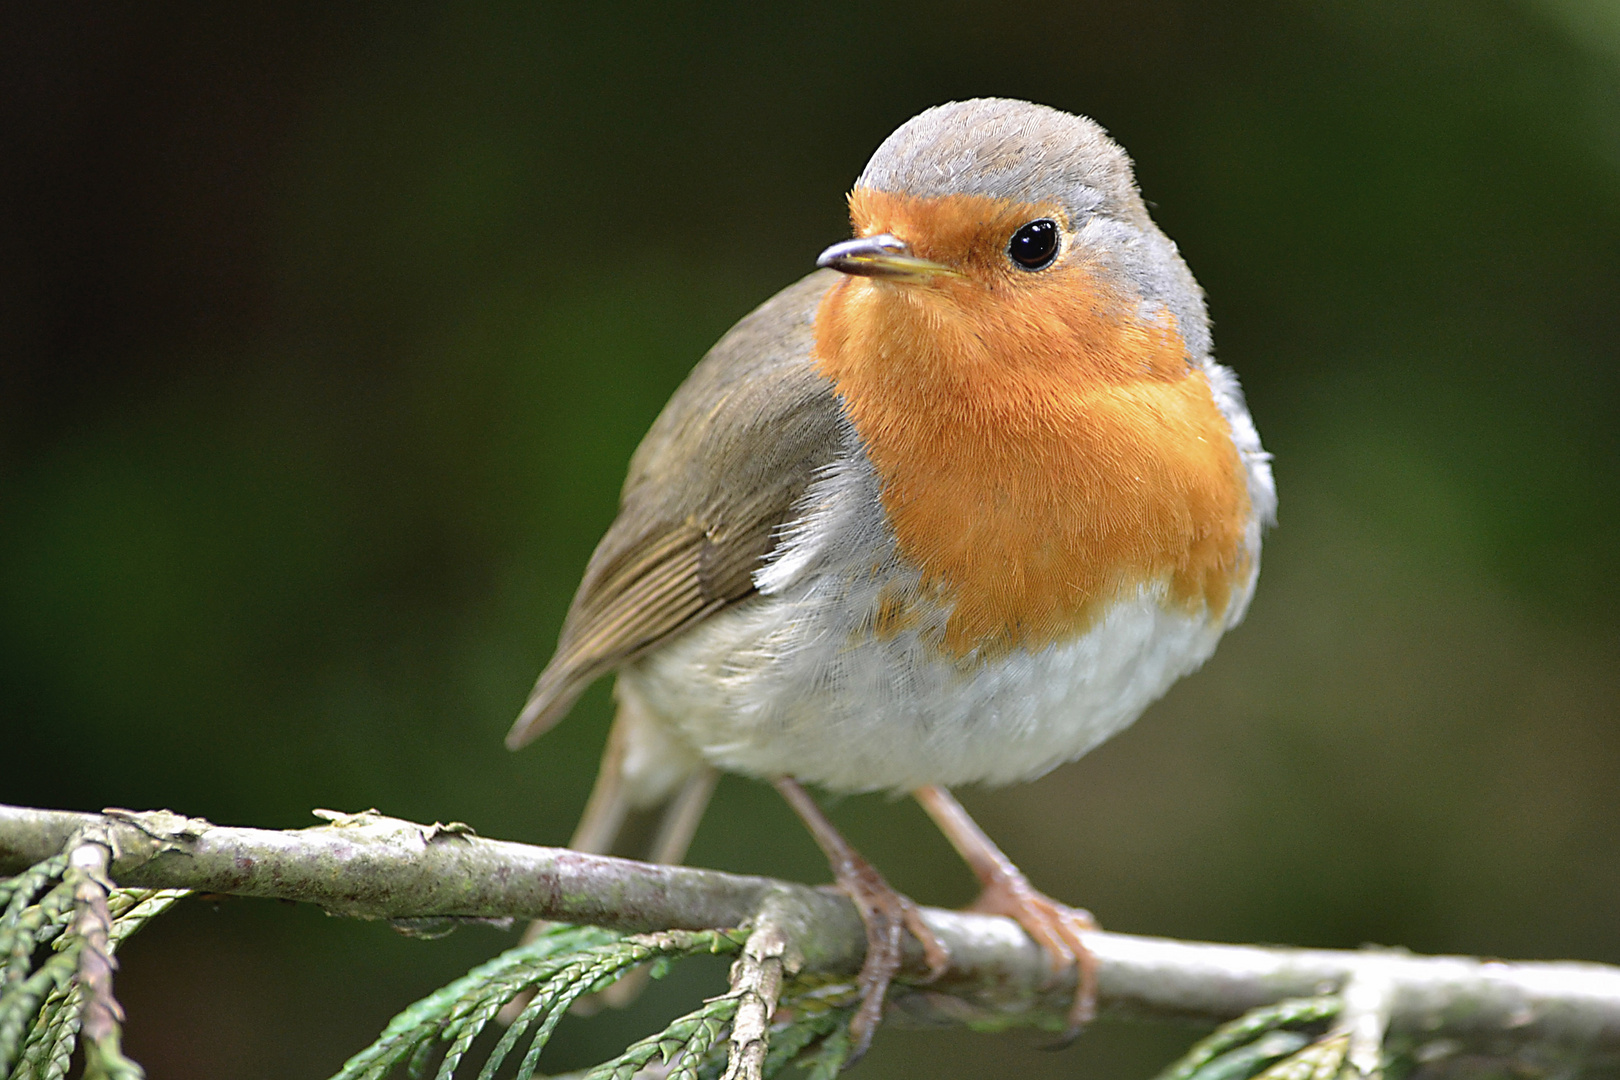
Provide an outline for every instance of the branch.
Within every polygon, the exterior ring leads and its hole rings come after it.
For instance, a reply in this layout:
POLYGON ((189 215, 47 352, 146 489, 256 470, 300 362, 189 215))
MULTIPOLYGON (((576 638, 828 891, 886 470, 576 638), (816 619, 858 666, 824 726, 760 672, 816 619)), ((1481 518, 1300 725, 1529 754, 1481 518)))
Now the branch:
MULTIPOLYGON (((104 831, 113 853, 108 876, 125 887, 170 888, 312 902, 337 915, 405 920, 536 918, 634 931, 733 928, 748 922, 770 902, 775 922, 806 970, 848 974, 858 970, 866 938, 852 903, 836 892, 766 878, 652 864, 480 838, 464 825, 417 825, 369 812, 353 816, 321 812, 331 823, 293 832, 224 827, 163 811, 98 815, 0 806, 0 876, 14 873, 56 854, 77 830, 93 825, 104 831)), ((1592 1060, 1620 1058, 1620 968, 1588 963, 1506 962, 1460 957, 1421 957, 1393 951, 1333 951, 1197 943, 1097 932, 1086 937, 1097 959, 1100 1002, 1113 1015, 1226 1021, 1265 1004, 1358 986, 1375 987, 1376 1019, 1392 1035, 1504 1056, 1535 1044, 1592 1060)), ((1033 1024, 1061 1029, 1073 986, 1048 983, 1046 958, 1015 923, 1002 917, 924 908, 924 917, 952 952, 949 971, 926 987, 901 988, 893 1002, 901 1012, 928 1022, 1002 1026, 1033 1024)), ((911 941, 906 973, 917 982, 926 975, 921 950, 911 941)))

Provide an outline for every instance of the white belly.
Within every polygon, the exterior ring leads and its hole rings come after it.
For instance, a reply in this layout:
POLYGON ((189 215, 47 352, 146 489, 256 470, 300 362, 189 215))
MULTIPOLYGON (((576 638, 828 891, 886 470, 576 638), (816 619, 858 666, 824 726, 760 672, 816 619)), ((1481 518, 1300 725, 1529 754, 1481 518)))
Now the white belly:
POLYGON ((839 633, 807 633, 805 608, 779 597, 759 596, 706 622, 621 673, 621 687, 694 747, 701 756, 723 769, 762 776, 786 774, 837 790, 912 789, 925 784, 1004 783, 1031 778, 1081 755, 1130 723, 1176 680, 1209 658, 1225 622, 1165 609, 1145 593, 1115 606, 1082 637, 1032 653, 1022 651, 966 669, 943 657, 914 630, 885 639, 854 641, 839 633))

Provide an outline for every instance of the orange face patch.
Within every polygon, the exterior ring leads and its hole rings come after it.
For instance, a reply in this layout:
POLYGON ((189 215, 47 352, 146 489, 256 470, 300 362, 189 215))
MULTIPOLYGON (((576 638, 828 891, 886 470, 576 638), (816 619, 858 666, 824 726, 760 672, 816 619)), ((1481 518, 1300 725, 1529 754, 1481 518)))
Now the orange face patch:
POLYGON ((1202 371, 1186 362, 1182 339, 1169 312, 1144 319, 1136 296, 1076 252, 1067 252, 1048 270, 1031 273, 1012 266, 1004 254, 1012 231, 1032 218, 1057 216, 1053 208, 970 197, 913 199, 860 190, 850 197, 857 235, 889 232, 909 242, 916 254, 949 265, 963 274, 922 283, 847 277, 827 292, 816 317, 815 364, 834 384, 881 478, 883 501, 903 555, 923 571, 926 586, 955 601, 942 644, 954 656, 991 655, 1021 646, 1034 649, 1084 633, 1107 605, 1147 583, 1166 583, 1173 601, 1191 610, 1225 611, 1235 582, 1248 570, 1242 539, 1250 513, 1244 469, 1202 371))

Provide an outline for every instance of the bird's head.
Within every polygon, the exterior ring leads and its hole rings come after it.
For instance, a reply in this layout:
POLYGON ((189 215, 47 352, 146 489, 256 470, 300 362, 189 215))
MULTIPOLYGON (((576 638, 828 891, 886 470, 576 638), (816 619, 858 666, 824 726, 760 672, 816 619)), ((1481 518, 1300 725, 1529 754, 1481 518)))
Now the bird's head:
POLYGON ((990 391, 1005 377, 1045 373, 1060 380, 1119 381, 1143 376, 1178 377, 1210 348, 1202 295, 1173 246, 1148 218, 1126 153, 1087 118, 1018 100, 979 99, 936 106, 903 125, 880 146, 856 183, 849 199, 855 238, 829 247, 817 262, 849 276, 829 294, 818 328, 821 359, 836 380, 845 363, 901 364, 907 375, 967 379, 990 391))

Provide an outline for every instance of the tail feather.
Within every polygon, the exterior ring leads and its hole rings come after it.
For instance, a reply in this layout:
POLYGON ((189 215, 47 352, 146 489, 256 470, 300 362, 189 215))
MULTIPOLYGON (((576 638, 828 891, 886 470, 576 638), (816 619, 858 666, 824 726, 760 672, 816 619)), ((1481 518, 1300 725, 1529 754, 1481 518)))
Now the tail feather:
POLYGON ((661 724, 650 720, 634 700, 619 692, 620 709, 613 723, 590 797, 568 847, 574 850, 596 854, 611 854, 631 814, 661 811, 654 838, 644 857, 655 863, 678 864, 683 860, 707 806, 717 778, 717 771, 680 746, 661 724))
POLYGON ((650 862, 676 866, 683 862, 712 795, 718 776, 718 770, 704 763, 689 775, 679 790, 666 806, 649 854, 650 862))
POLYGON ((578 698, 603 672, 599 670, 576 671, 569 669, 560 670, 554 662, 542 672, 522 710, 505 738, 507 749, 517 750, 546 732, 565 716, 578 698))
POLYGON ((624 766, 627 754, 628 728, 617 716, 611 728, 596 779, 582 815, 569 842, 569 847, 574 850, 594 854, 610 854, 630 811, 624 766))

